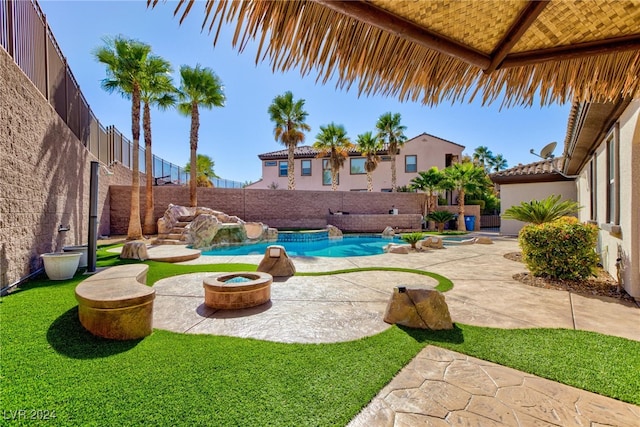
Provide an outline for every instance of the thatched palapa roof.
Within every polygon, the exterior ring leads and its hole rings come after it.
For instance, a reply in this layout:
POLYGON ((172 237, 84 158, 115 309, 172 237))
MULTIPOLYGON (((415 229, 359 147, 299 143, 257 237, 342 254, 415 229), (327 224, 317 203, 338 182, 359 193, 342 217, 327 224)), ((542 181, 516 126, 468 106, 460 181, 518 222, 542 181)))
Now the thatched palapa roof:
MULTIPOLYGON (((433 0, 269 1, 247 0, 243 1, 209 0, 205 3, 181 0, 174 11, 182 19, 203 5, 203 29, 209 31, 216 40, 221 26, 227 22, 236 27, 232 44, 241 52, 251 38, 258 41, 257 61, 267 60, 275 71, 285 71, 298 66, 303 74, 313 73, 323 83, 336 76, 340 88, 356 86, 359 93, 365 95, 380 94, 430 104, 468 100, 481 95, 483 102, 492 102, 504 95, 503 104, 532 104, 538 92, 542 104, 573 101, 601 102, 640 95, 640 0, 540 1, 518 0, 433 0)), ((159 0, 148 0, 153 6, 159 0)))

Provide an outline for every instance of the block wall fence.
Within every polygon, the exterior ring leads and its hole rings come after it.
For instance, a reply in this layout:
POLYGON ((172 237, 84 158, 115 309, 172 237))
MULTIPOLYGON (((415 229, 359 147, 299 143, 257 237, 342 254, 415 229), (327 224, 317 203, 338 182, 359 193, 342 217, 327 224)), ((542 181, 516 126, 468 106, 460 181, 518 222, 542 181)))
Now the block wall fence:
MULTIPOLYGON (((328 210, 353 214, 376 214, 381 216, 377 220, 383 223, 388 212, 394 206, 400 214, 421 214, 426 197, 425 193, 399 193, 322 191, 242 189, 198 188, 198 205, 224 212, 250 222, 261 222, 275 228, 324 228, 331 219, 339 220, 340 215, 331 217, 328 210)), ((126 234, 129 220, 130 187, 112 185, 110 189, 110 227, 112 235, 126 234)), ((167 185, 154 187, 154 214, 156 219, 162 216, 170 203, 189 206, 188 187, 167 185)), ((476 215, 476 229, 480 228, 479 217, 479 206, 466 206, 465 215, 476 215)), ((141 218, 144 218, 145 196, 142 191, 140 196, 141 218)), ((444 206, 439 208, 457 212, 457 206, 444 206)))

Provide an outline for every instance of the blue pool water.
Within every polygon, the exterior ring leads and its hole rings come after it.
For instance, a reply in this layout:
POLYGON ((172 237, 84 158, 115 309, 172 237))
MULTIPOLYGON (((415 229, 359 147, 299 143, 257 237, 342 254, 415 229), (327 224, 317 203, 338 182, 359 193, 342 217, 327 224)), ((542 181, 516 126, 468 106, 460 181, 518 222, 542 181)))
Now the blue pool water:
POLYGON ((267 247, 274 244, 284 246, 289 256, 320 257, 344 257, 361 256, 382 254, 385 246, 391 242, 399 243, 403 243, 399 238, 391 239, 378 236, 345 236, 341 239, 326 239, 314 241, 300 242, 281 241, 266 243, 262 243, 238 246, 228 246, 214 249, 201 253, 204 255, 223 256, 236 255, 263 255, 267 247))

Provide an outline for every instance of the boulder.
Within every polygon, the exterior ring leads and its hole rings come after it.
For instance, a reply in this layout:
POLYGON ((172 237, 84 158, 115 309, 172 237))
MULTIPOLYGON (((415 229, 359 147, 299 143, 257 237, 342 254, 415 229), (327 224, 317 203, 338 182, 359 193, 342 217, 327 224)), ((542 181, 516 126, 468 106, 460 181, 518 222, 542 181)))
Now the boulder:
POLYGON ((292 261, 289 257, 284 247, 279 245, 269 245, 266 250, 264 256, 257 269, 257 271, 267 273, 274 277, 289 277, 295 275, 296 269, 292 261))
POLYGON ((384 249, 385 253, 402 254, 408 254, 410 251, 410 245, 400 245, 392 243, 389 243, 384 249))
POLYGON ((327 225, 328 235, 329 238, 334 238, 343 237, 343 235, 342 231, 338 228, 332 225, 327 225))
POLYGON ((393 228, 390 226, 388 226, 383 230, 382 235, 384 237, 391 237, 395 236, 395 232, 393 228))
POLYGON ((188 228, 187 235, 187 243, 191 245, 194 249, 201 248, 207 248, 212 246, 212 243, 218 231, 220 224, 216 217, 210 214, 200 214, 193 220, 188 228))
POLYGON ((251 240, 262 240, 264 232, 265 232, 266 228, 263 223, 257 222, 249 222, 244 224, 244 226, 247 238, 251 240))
POLYGON ((145 260, 149 259, 147 248, 145 242, 141 241, 131 241, 125 243, 121 252, 120 257, 122 259, 130 259, 145 260))
POLYGON ((395 287, 386 309, 384 317, 384 321, 391 324, 396 324, 408 327, 415 328, 435 330, 452 329, 453 325, 445 298, 441 293, 435 290, 419 288, 407 288, 403 286, 395 287))
POLYGON ((463 245, 471 245, 475 243, 476 241, 475 237, 470 239, 463 240, 458 244, 463 245))
POLYGON ((268 242, 274 242, 278 240, 278 230, 275 228, 267 228, 266 234, 265 237, 268 242))
MULTIPOLYGON (((243 224, 233 223, 219 223, 217 231, 211 242, 212 245, 221 245, 232 243, 242 243, 246 241, 247 237, 245 228, 243 224)), ((199 219, 202 215, 198 217, 199 219)))
POLYGON ((418 242, 423 249, 428 248, 439 249, 443 249, 443 241, 440 237, 434 236, 430 236, 418 242))
POLYGON ((493 240, 491 238, 484 236, 480 236, 475 239, 475 243, 478 244, 493 244, 493 240))

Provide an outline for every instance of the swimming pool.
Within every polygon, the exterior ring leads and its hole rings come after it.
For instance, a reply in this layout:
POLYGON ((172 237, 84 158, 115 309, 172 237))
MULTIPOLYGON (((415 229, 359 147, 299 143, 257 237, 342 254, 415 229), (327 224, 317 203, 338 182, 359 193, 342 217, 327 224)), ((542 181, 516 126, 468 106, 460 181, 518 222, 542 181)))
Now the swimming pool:
POLYGON ((384 253, 383 248, 391 242, 398 243, 404 243, 397 237, 392 239, 374 235, 366 235, 350 236, 346 235, 341 239, 326 239, 311 241, 300 242, 296 241, 282 241, 235 246, 228 246, 216 248, 208 251, 202 252, 202 255, 223 256, 238 255, 263 255, 267 247, 271 245, 279 245, 284 246, 289 256, 320 257, 345 257, 375 255, 384 253))

